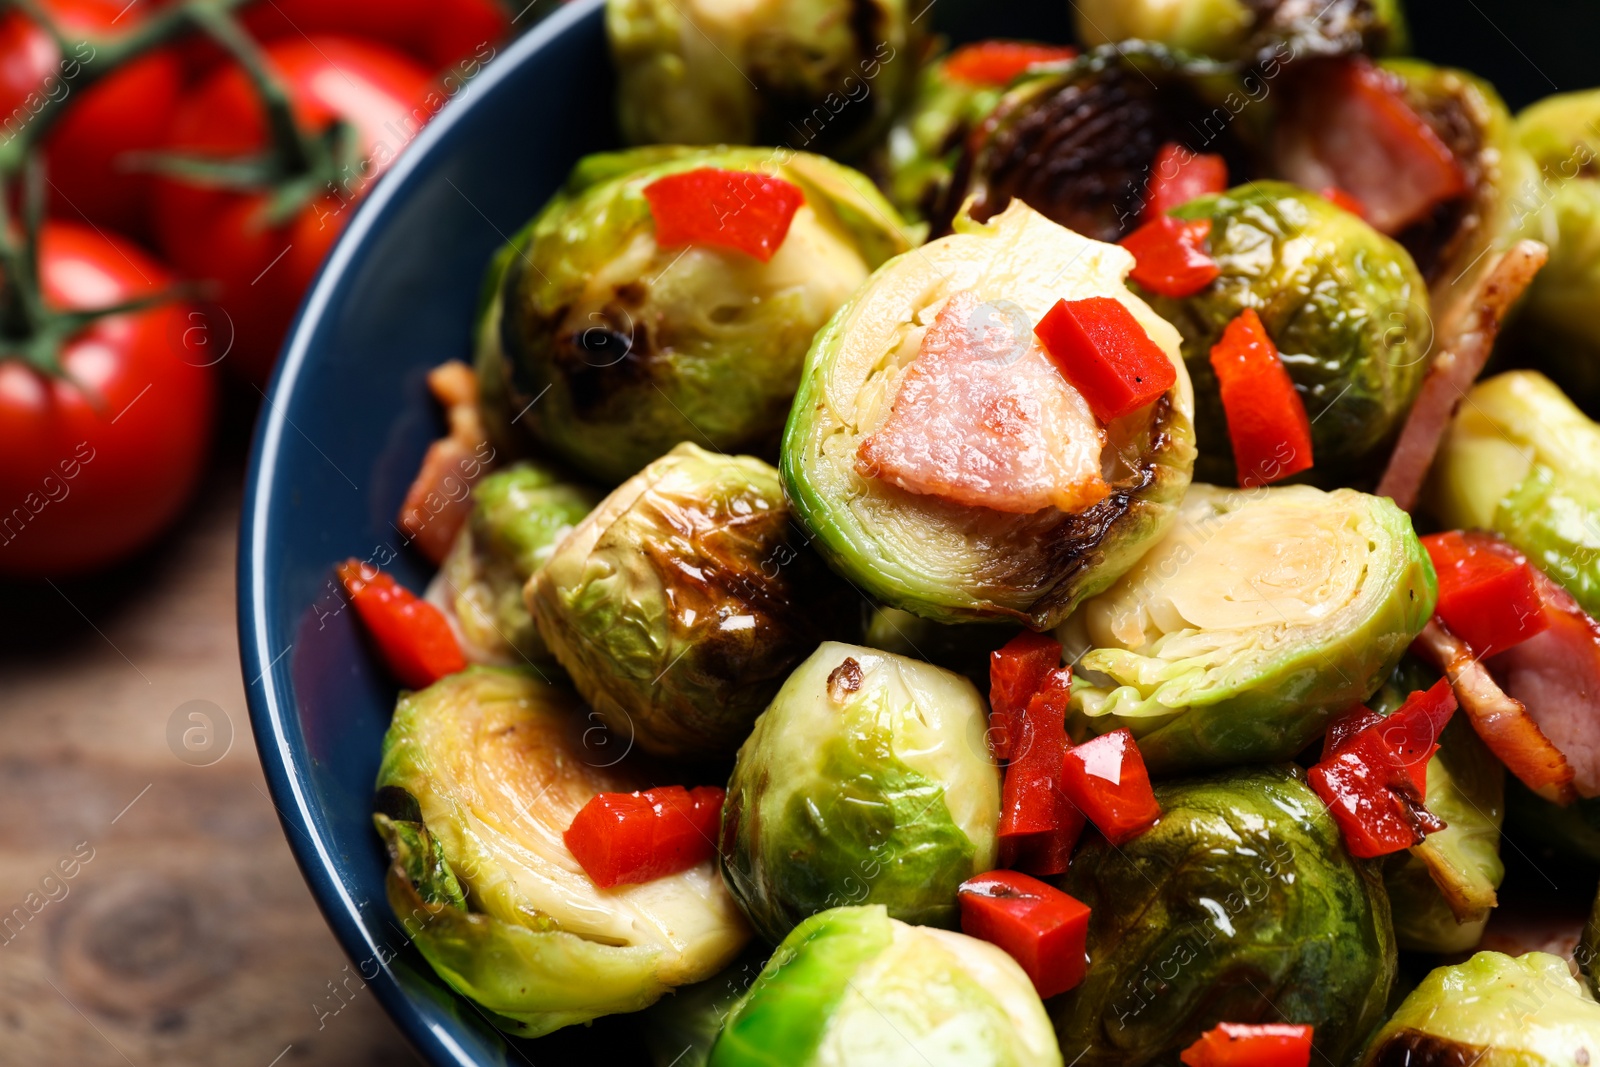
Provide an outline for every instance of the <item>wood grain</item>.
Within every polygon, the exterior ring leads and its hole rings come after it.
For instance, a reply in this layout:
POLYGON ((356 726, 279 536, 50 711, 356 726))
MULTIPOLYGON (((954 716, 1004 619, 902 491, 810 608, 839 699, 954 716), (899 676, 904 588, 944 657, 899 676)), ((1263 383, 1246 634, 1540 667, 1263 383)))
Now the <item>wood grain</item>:
POLYGON ((166 545, 106 578, 38 586, 0 586, 0 870, 0 1065, 70 1064, 79 1067, 386 1065, 419 1062, 378 1005, 356 980, 333 992, 352 972, 301 881, 269 801, 250 736, 236 646, 234 568, 243 451, 234 441, 191 513, 166 545), (208 767, 178 758, 168 743, 169 719, 181 704, 209 700, 232 725, 232 748, 208 767))

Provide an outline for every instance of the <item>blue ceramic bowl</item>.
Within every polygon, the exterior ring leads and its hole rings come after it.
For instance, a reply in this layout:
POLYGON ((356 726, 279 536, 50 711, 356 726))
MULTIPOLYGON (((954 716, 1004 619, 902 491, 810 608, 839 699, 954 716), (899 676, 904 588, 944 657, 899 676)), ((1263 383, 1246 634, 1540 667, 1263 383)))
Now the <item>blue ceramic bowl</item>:
MULTIPOLYGON (((440 1065, 575 1062, 581 1056, 608 1064, 646 1062, 626 1016, 560 1032, 539 1042, 507 1042, 473 1006, 447 989, 408 942, 384 899, 385 856, 369 819, 380 744, 392 710, 394 687, 369 658, 332 579, 332 564, 349 556, 387 559, 400 581, 419 589, 429 572, 390 521, 427 445, 443 427, 423 382, 426 370, 449 358, 470 358, 469 336, 482 271, 492 252, 542 206, 580 155, 616 145, 601 0, 577 0, 510 46, 421 133, 356 214, 302 308, 258 427, 245 506, 239 571, 241 647, 253 725, 265 774, 297 861, 338 939, 388 1011, 428 1061, 440 1065)), ((1560 87, 1580 87, 1600 12, 1573 15, 1556 0, 1489 3, 1464 15, 1447 0, 1417 0, 1411 6, 1420 51, 1437 59, 1469 65, 1496 80, 1515 104, 1560 87)), ((958 40, 984 35, 1065 39, 1069 31, 1066 0, 1009 0, 1000 6, 968 0, 933 0, 929 20, 958 40)))

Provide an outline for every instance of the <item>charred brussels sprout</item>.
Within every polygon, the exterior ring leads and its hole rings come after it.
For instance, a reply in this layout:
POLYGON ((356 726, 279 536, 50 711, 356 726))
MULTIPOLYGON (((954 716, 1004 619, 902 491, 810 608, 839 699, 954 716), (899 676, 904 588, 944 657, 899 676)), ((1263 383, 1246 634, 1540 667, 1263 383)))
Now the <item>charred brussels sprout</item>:
POLYGON ((549 651, 538 634, 524 600, 524 586, 533 573, 552 555, 555 544, 598 503, 601 494, 567 481, 547 465, 524 461, 484 478, 473 489, 473 510, 439 572, 431 597, 442 602, 462 638, 464 651, 473 662, 503 665, 549 661, 549 651))
POLYGON ((1531 561, 1568 590, 1588 613, 1600 614, 1600 428, 1576 408, 1548 379, 1532 371, 1509 372, 1476 384, 1462 404, 1440 450, 1426 494, 1427 509, 1446 527, 1489 529, 1527 554, 1531 561))
POLYGON ((1388 500, 1343 489, 1327 493, 1305 486, 1231 492, 1196 484, 1182 504, 1178 525, 1109 591, 1083 605, 1060 632, 1069 653, 1083 649, 1071 700, 1071 729, 1080 734, 1131 727, 1147 763, 1156 772, 1289 759, 1324 732, 1329 720, 1377 691, 1432 613, 1436 597, 1435 573, 1407 515, 1388 500))
POLYGON ((1473 1064, 1479 1067, 1580 1067, 1600 1055, 1600 1007, 1572 975, 1564 959, 1537 951, 1513 957, 1496 952, 1479 952, 1462 964, 1434 969, 1407 998, 1368 1046, 1361 1067, 1412 1067, 1419 1064, 1473 1064))
POLYGON ((642 1009, 673 987, 706 979, 730 962, 749 938, 748 929, 710 862, 655 881, 603 891, 596 888, 562 842, 562 834, 585 803, 598 792, 635 790, 649 786, 621 763, 605 768, 583 747, 581 706, 569 689, 541 681, 530 672, 476 666, 401 699, 385 739, 375 820, 393 858, 387 881, 388 901, 429 963, 451 987, 498 1016, 498 1026, 531 1037, 606 1014, 642 1009))
MULTIPOLYGON (((915 243, 881 195, 859 174, 822 158, 780 149, 692 149, 657 147, 586 158, 576 166, 566 186, 493 262, 487 284, 492 296, 479 321, 477 359, 490 431, 511 455, 527 449, 522 433, 596 479, 615 485, 683 440, 703 441, 722 451, 773 450, 813 336, 874 267, 915 243), (777 252, 765 263, 738 251, 707 245, 660 248, 644 188, 667 174, 708 167, 776 176, 800 188, 805 198, 777 252)), ((739 210, 738 192, 729 190, 729 212, 739 210)))
POLYGON ((966 164, 969 179, 950 205, 970 194, 975 197, 969 209, 975 219, 986 220, 1017 199, 1072 230, 1098 240, 1116 241, 1136 227, 1149 189, 1153 164, 1162 145, 1173 141, 1197 152, 1223 154, 1235 179, 1249 177, 1249 145, 1257 139, 1260 109, 1251 104, 1265 98, 1270 87, 1262 78, 1241 79, 1234 67, 1179 55, 1147 42, 1132 41, 1094 49, 1064 68, 1045 70, 1019 80, 1005 93, 966 164))
POLYGON ((1192 297, 1176 299, 1147 295, 1153 308, 1179 328, 1196 399, 1197 475, 1222 484, 1235 481, 1225 414, 1209 355, 1228 324, 1248 307, 1257 310, 1312 418, 1314 476, 1338 485, 1348 475, 1368 475, 1386 453, 1418 392, 1433 342, 1427 287, 1405 248, 1321 197, 1284 182, 1258 182, 1179 207, 1173 214, 1212 222, 1206 248, 1223 273, 1214 283, 1192 297))
POLYGON ((1392 909, 1397 942, 1402 949, 1441 953, 1468 951, 1479 943, 1505 871, 1498 852, 1504 813, 1504 768, 1462 718, 1452 721, 1441 738, 1441 747, 1427 766, 1425 803, 1429 811, 1447 823, 1444 830, 1428 835, 1423 844, 1386 861, 1384 877, 1392 909))
POLYGON ((1388 905, 1375 869, 1348 856, 1333 822, 1297 768, 1257 769, 1155 786, 1163 817, 1154 827, 1119 849, 1094 836, 1077 853, 1062 887, 1091 907, 1088 941, 1089 966, 1085 983, 1051 1002, 1050 1009, 1063 1049, 1087 1047, 1079 1067, 1175 1063, 1177 1053, 1218 1022, 1293 1022, 1313 1025, 1321 1062, 1342 1063, 1381 1020, 1397 962, 1388 905))
POLYGON ((1062 1060, 1043 1007, 1029 979, 1011 957, 991 944, 958 933, 908 925, 890 918, 883 906, 839 907, 808 918, 785 939, 743 999, 735 1005, 711 1053, 710 1067, 865 1067, 876 1064, 921 1063, 970 1067, 1060 1067, 1062 1060))
POLYGON ((1408 36, 1399 0, 1335 0, 1331 3, 1280 0, 1080 0, 1073 5, 1077 38, 1092 46, 1136 39, 1155 42, 1173 49, 1218 59, 1268 63, 1299 58, 1366 52, 1376 54, 1405 51, 1408 36))
POLYGON ((1554 95, 1527 108, 1515 119, 1518 138, 1539 168, 1538 184, 1524 206, 1530 216, 1526 234, 1548 245, 1550 258, 1531 283, 1514 329, 1536 364, 1589 409, 1600 403, 1600 323, 1592 312, 1600 295, 1600 181, 1596 170, 1600 139, 1600 90, 1554 95))
POLYGON ((922 41, 903 0, 757 0, 732 6, 712 0, 608 0, 606 26, 618 75, 618 114, 624 138, 632 144, 798 144, 845 156, 868 146, 883 129, 912 87, 922 41))
MULTIPOLYGON (((1126 289, 1123 279, 1133 263, 1126 250, 1086 240, 1018 203, 986 225, 959 219, 958 232, 884 265, 817 336, 785 434, 781 465, 786 490, 823 556, 855 585, 882 603, 940 622, 1014 619, 1043 629, 1061 620, 1079 600, 1106 587, 1135 561, 1169 526, 1192 471, 1192 397, 1175 330, 1126 289), (1053 369, 1033 336, 1033 327, 1059 299, 1118 299, 1175 366, 1176 383, 1154 403, 1102 427, 1090 420, 1081 434, 1053 433, 1044 437, 1040 450, 1069 449, 1088 477, 1101 479, 1107 493, 1092 504, 1042 507, 1030 512, 993 510, 903 488, 861 467, 861 448, 893 414, 909 369, 926 350, 923 342, 957 301, 974 303, 964 325, 975 363, 983 359, 1015 381, 1026 364, 1053 369)), ((952 434, 924 426, 925 440, 948 444, 952 434)), ((970 430, 981 446, 982 426, 970 430)))
POLYGON ((684 443, 618 488, 565 538, 527 587, 527 601, 540 633, 577 688, 614 734, 658 755, 703 758, 731 755, 790 671, 825 637, 846 631, 855 614, 848 592, 803 548, 774 469, 755 458, 719 456, 684 443))
POLYGON ((724 879, 762 936, 775 943, 809 915, 844 904, 883 904, 894 917, 921 924, 955 926, 958 885, 995 865, 1000 801, 1000 777, 987 749, 987 707, 969 680, 928 664, 859 647, 828 641, 791 675, 738 753, 723 813, 721 848, 724 879))

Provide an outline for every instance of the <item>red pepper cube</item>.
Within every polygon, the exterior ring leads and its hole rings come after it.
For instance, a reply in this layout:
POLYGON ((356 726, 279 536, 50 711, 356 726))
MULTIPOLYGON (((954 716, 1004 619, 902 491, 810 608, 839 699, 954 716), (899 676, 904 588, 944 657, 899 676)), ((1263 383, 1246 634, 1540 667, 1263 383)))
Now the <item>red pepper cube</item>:
POLYGON ((709 859, 715 852, 716 826, 724 791, 714 787, 698 787, 692 793, 681 786, 670 786, 632 793, 599 793, 586 803, 563 835, 564 843, 597 887, 604 888, 645 882, 685 870, 709 859))
POLYGON ((1323 189, 1320 194, 1325 199, 1344 210, 1361 218, 1366 219, 1366 209, 1359 199, 1336 186, 1330 186, 1323 189))
POLYGON ((1508 649, 1544 631, 1550 624, 1531 568, 1525 559, 1513 559, 1478 546, 1457 530, 1421 538, 1438 575, 1438 597, 1435 612, 1449 630, 1464 641, 1480 659, 1508 649))
POLYGON ((1180 1053, 1180 1061, 1188 1067, 1308 1067, 1312 1051, 1313 1029, 1310 1025, 1292 1024, 1249 1024, 1221 1023, 1180 1053))
POLYGON ((1221 268, 1204 250, 1204 243, 1212 228, 1209 219, 1181 220, 1168 215, 1160 215, 1140 227, 1119 243, 1135 257, 1135 266, 1130 275, 1132 280, 1148 291, 1170 298, 1185 298, 1202 291, 1221 274, 1221 268))
POLYGON ((1074 58, 1078 53, 1077 49, 1067 46, 1054 46, 1015 41, 989 40, 963 46, 953 51, 943 64, 945 76, 971 85, 1004 86, 1032 67, 1042 64, 1061 62, 1074 58))
POLYGON ((1028 703, 1041 686, 1048 671, 1060 664, 1062 649, 1058 642, 1042 634, 1024 631, 990 656, 990 746, 997 760, 1010 760, 1013 739, 1020 740, 1023 728, 1022 717, 1028 703))
POLYGON ((662 248, 690 244, 722 246, 746 253, 763 262, 768 262, 784 241, 797 209, 805 202, 802 190, 785 180, 759 172, 701 168, 660 177, 642 190, 656 224, 656 241, 662 248))
POLYGON ((1123 303, 1106 296, 1073 301, 1059 300, 1037 325, 1034 332, 1064 375, 1082 395, 1099 421, 1105 424, 1143 408, 1163 395, 1177 380, 1172 360, 1150 337, 1123 303))
POLYGON ((1441 679, 1428 690, 1412 692, 1395 712, 1373 727, 1407 770, 1419 795, 1426 795, 1426 775, 1428 763, 1438 750, 1442 733, 1459 704, 1448 679, 1441 679))
POLYGON ((1228 187, 1228 173, 1226 163, 1220 155, 1195 153, 1181 144, 1169 142, 1162 146, 1152 164, 1150 181, 1142 218, 1147 221, 1163 215, 1170 210, 1199 197, 1224 192, 1228 187))
POLYGON ((1315 765, 1307 774, 1310 785, 1329 809, 1352 856, 1371 858, 1398 852, 1421 843, 1428 832, 1443 828, 1442 824, 1422 807, 1409 771, 1375 728, 1356 733, 1333 757, 1315 765))
POLYGON ((1070 693, 1071 673, 1069 666, 1051 669, 1023 712, 1021 733, 1012 739, 1010 764, 1006 768, 1002 791, 1002 808, 998 834, 1002 862, 1042 876, 1065 872, 1071 851, 1085 823, 1058 787, 1061 763, 1067 744, 1064 727, 1065 710, 1070 693))
POLYGON ((1131 731, 1124 727, 1069 749, 1063 760, 1062 781, 1067 797, 1112 844, 1120 845, 1136 837, 1156 822, 1161 812, 1153 792, 1143 759, 1131 731))
POLYGON ((398 585, 392 577, 353 558, 338 567, 339 576, 363 624, 390 672, 405 688, 422 689, 444 677, 465 669, 467 664, 451 625, 439 609, 398 585))
POLYGON ((978 876, 963 883, 958 892, 962 932, 1000 947, 1015 959, 1033 983, 1041 998, 1049 998, 1076 987, 1084 978, 1087 964, 1086 945, 1090 908, 1068 894, 1025 874, 1002 870, 978 876))
POLYGON ((1313 467, 1311 430, 1305 407, 1273 343, 1255 310, 1247 308, 1226 327, 1222 336, 1210 352, 1210 362, 1218 380, 1240 486, 1249 488, 1272 483, 1313 467))

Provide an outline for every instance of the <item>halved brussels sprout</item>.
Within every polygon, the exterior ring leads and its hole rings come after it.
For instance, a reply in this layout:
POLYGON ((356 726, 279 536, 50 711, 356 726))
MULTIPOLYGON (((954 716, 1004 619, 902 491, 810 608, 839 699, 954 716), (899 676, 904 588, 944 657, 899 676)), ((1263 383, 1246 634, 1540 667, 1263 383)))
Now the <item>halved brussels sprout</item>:
POLYGON ((1259 139, 1265 109, 1250 105, 1266 98, 1271 86, 1258 76, 1242 79, 1236 67, 1176 53, 1149 42, 1131 41, 1094 49, 1063 68, 1043 70, 1020 79, 1008 89, 962 168, 968 183, 951 197, 951 208, 971 194, 970 214, 982 222, 1018 199, 1062 225, 1096 240, 1117 241, 1137 226, 1149 192, 1155 160, 1164 143, 1179 143, 1196 152, 1223 154, 1236 181, 1251 177, 1249 146, 1259 139))
POLYGON ((1548 379, 1533 371, 1514 371, 1477 383, 1461 404, 1438 455, 1425 495, 1425 506, 1444 527, 1487 529, 1507 540, 1568 591, 1591 614, 1600 613, 1600 426, 1589 419, 1548 379))
POLYGON ((527 602, 540 634, 583 696, 616 737, 630 739, 652 754, 702 759, 732 755, 792 669, 827 636, 851 632, 857 614, 851 594, 804 548, 774 469, 755 457, 714 455, 685 442, 618 488, 565 538, 527 586, 527 602))
POLYGON ((1571 973, 1564 959, 1537 951, 1514 958, 1497 952, 1480 952, 1461 964, 1434 969, 1406 999, 1373 1040, 1361 1061, 1363 1067, 1402 1067, 1406 1065, 1471 1064, 1477 1067, 1580 1067, 1600 1055, 1600 1007, 1571 973))
POLYGON ((1092 46, 1134 39, 1151 41, 1182 51, 1223 60, 1240 60, 1266 64, 1300 58, 1367 52, 1375 54, 1406 51, 1407 33, 1399 0, 1337 0, 1309 3, 1304 0, 1078 0, 1072 6, 1078 39, 1092 46))
POLYGON ((523 461, 483 478, 473 489, 473 508, 428 593, 455 623, 465 653, 472 662, 507 666, 548 661, 551 657, 528 612, 523 593, 527 580, 548 559, 557 543, 600 502, 600 493, 566 480, 550 465, 523 461))
POLYGON ((1154 772, 1289 759, 1324 732, 1329 720, 1376 692, 1431 616, 1436 598, 1435 572, 1406 515, 1390 501, 1342 488, 1328 493, 1304 485, 1234 492, 1196 483, 1182 504, 1178 525, 1109 591, 1085 603, 1059 632, 1069 654, 1083 649, 1071 699, 1070 728, 1079 735, 1129 727, 1137 735, 1145 761, 1154 772))
POLYGON ((928 664, 856 646, 827 641, 791 675, 740 750, 729 784, 722 820, 721 849, 724 879, 763 938, 775 943, 809 915, 846 904, 883 904, 892 916, 920 924, 954 926, 958 919, 957 889, 962 882, 995 866, 1001 778, 986 745, 987 705, 967 679, 928 664))
POLYGON ((1059 621, 1083 598, 1106 587, 1128 568, 1169 526, 1193 468, 1192 397, 1175 330, 1128 290, 1123 282, 1133 258, 1123 249, 1086 240, 1018 202, 986 225, 958 219, 956 232, 888 263, 842 308, 813 344, 786 431, 781 466, 786 490, 824 557, 856 586, 882 603, 942 622, 1012 619, 1043 629, 1059 621), (861 474, 860 448, 881 429, 893 411, 905 378, 941 312, 957 301, 979 301, 965 322, 977 360, 989 360, 1015 375, 1026 362, 1053 370, 1031 331, 1059 299, 1118 299, 1175 365, 1176 384, 1154 403, 1101 429, 1084 410, 1083 433, 1048 435, 1041 451, 1069 450, 1088 476, 1102 480, 1110 494, 1085 507, 1050 506, 1025 514, 957 503, 861 474))
POLYGON ((1390 900, 1397 942, 1402 949, 1440 953, 1464 952, 1477 946, 1497 898, 1497 890, 1505 872, 1498 849, 1504 812, 1504 767, 1460 717, 1450 723, 1440 738, 1441 747, 1427 765, 1425 800, 1427 809, 1446 823, 1445 829, 1428 835, 1422 844, 1387 860, 1383 876, 1390 900))
POLYGON ((1386 455, 1418 392, 1433 344, 1427 287, 1404 247, 1317 195, 1287 183, 1262 181, 1190 202, 1172 213, 1181 218, 1210 220, 1207 250, 1223 272, 1209 287, 1190 297, 1179 300, 1141 292, 1153 308, 1178 328, 1196 397, 1197 477, 1228 485, 1236 480, 1226 417, 1209 354, 1228 324, 1247 308, 1256 308, 1310 414, 1315 468, 1310 474, 1324 484, 1347 484, 1352 477, 1371 477, 1386 455))
POLYGON ((660 146, 586 158, 576 166, 566 186, 494 260, 487 283, 494 295, 479 319, 477 359, 489 431, 510 454, 528 450, 525 434, 593 477, 615 485, 684 439, 725 451, 773 449, 813 336, 874 267, 917 242, 866 177, 818 156, 766 148, 690 149, 660 146), (806 199, 770 262, 716 246, 659 247, 644 188, 667 174, 707 167, 773 175, 800 187, 806 199))
POLYGON ((1090 907, 1087 979, 1048 1005, 1062 1046, 1069 1054, 1086 1045, 1079 1067, 1175 1063, 1177 1053, 1220 1021, 1311 1023, 1320 1062, 1342 1063, 1381 1020, 1397 963, 1388 905, 1376 867, 1350 858, 1326 809, 1297 768, 1272 766, 1155 786, 1163 817, 1153 828, 1118 849, 1094 835, 1079 850, 1061 886, 1090 907))
POLYGON ((1062 1061, 1044 1009, 1029 979, 1010 955, 990 944, 958 933, 909 925, 892 919, 883 906, 838 907, 806 919, 784 940, 744 998, 734 1007, 711 1053, 710 1067, 865 1067, 869 1065, 914 1064, 972 1067, 1060 1067, 1062 1061))
POLYGON ((719 0, 608 0, 606 26, 618 78, 618 118, 625 139, 631 144, 792 144, 843 156, 865 149, 881 133, 912 87, 923 40, 904 0, 752 0, 732 6, 719 0))
POLYGON ((734 959, 750 932, 709 861, 673 876, 604 891, 597 889, 567 849, 561 837, 581 807, 598 792, 635 790, 651 785, 626 764, 586 756, 581 706, 571 691, 519 670, 474 667, 401 698, 384 742, 375 821, 393 859, 387 881, 388 901, 423 954, 445 982, 498 1017, 496 1023, 511 1032, 532 1037, 609 1013, 639 1010, 673 987, 706 979, 734 959))

